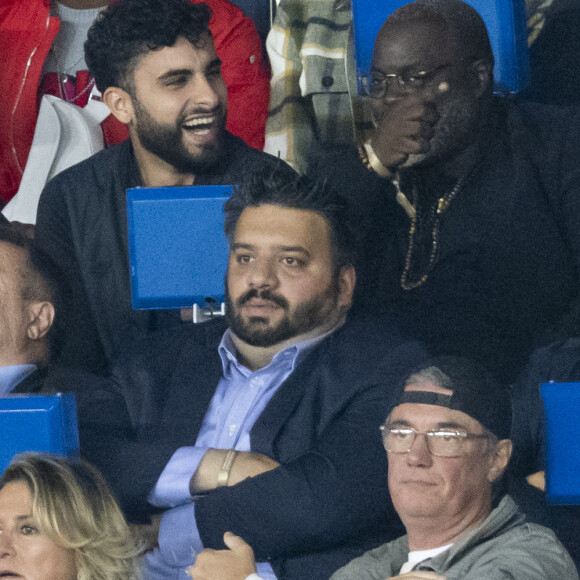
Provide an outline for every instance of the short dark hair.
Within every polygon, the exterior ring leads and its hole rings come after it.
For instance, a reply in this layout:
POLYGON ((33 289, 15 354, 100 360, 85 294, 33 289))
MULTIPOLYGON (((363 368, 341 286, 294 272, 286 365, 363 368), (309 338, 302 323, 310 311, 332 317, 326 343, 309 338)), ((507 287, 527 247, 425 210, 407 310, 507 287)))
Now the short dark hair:
POLYGON ((315 212, 325 219, 329 227, 335 269, 345 266, 356 266, 358 251, 357 237, 345 201, 323 180, 314 181, 302 176, 290 181, 283 181, 272 176, 262 177, 252 175, 241 179, 240 184, 234 188, 234 192, 224 205, 225 220, 224 229, 229 242, 232 243, 237 223, 245 208, 271 205, 283 208, 305 210, 315 212))
POLYGON ((133 73, 141 57, 151 51, 174 45, 178 38, 184 37, 195 46, 202 46, 204 35, 211 34, 208 27, 211 15, 209 7, 204 3, 195 4, 188 0, 117 0, 101 12, 89 30, 85 44, 85 59, 99 91, 104 92, 109 86, 117 86, 134 95, 133 73))
POLYGON ((394 11, 387 19, 389 24, 400 23, 407 23, 416 21, 433 20, 442 23, 456 46, 467 49, 470 53, 465 55, 468 59, 477 60, 483 58, 488 59, 493 66, 494 58, 487 29, 483 20, 478 12, 468 4, 460 0, 415 0, 394 11))

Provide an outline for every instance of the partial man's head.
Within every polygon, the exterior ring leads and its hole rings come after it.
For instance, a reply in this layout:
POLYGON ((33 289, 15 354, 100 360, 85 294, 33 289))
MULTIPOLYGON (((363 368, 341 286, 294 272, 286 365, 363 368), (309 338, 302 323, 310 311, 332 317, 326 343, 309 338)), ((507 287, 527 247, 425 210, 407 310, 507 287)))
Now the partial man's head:
POLYGON ((409 534, 410 541, 421 535, 428 538, 433 545, 411 548, 424 549, 437 547, 451 542, 462 532, 481 523, 490 514, 492 503, 492 484, 498 480, 509 462, 512 446, 509 438, 511 422, 511 408, 509 395, 501 391, 492 376, 479 365, 458 357, 438 357, 421 366, 406 379, 404 386, 382 429, 384 446, 387 452, 389 489, 393 503, 409 534))
POLYGON ((485 24, 476 10, 460 0, 417 0, 401 7, 388 17, 376 38, 371 66, 370 89, 370 106, 374 122, 378 126, 389 105, 396 100, 413 97, 432 103, 439 115, 428 153, 409 155, 406 165, 435 161, 446 161, 464 148, 480 119, 482 104, 493 91, 493 69, 494 59, 485 24))
POLYGON ((49 345, 48 336, 55 317, 55 289, 33 259, 32 241, 19 230, 9 225, 0 225, 0 366, 23 364, 44 364, 49 356, 49 345))
POLYGON ((150 162, 163 163, 183 174, 194 173, 214 163, 219 157, 225 128, 227 109, 227 89, 221 74, 221 62, 217 55, 209 28, 210 10, 204 3, 195 4, 188 0, 117 0, 101 13, 89 31, 85 47, 86 61, 104 100, 116 117, 127 125, 137 154, 142 155, 150 162))
POLYGON ((345 204, 323 184, 300 179, 284 185, 272 180, 246 182, 238 188, 225 204, 225 232, 231 246, 226 284, 228 322, 235 335, 250 345, 269 347, 308 333, 329 330, 342 321, 351 305, 356 278, 355 271, 356 248, 345 204))

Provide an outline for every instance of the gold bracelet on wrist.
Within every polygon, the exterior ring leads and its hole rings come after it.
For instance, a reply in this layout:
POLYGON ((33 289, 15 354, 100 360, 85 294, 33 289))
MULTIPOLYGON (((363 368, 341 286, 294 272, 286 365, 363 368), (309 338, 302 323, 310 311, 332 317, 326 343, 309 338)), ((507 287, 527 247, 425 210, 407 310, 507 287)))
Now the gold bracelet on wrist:
POLYGON ((229 478, 231 468, 236 457, 238 452, 234 449, 229 449, 225 457, 224 461, 220 470, 217 477, 217 482, 216 487, 221 487, 226 486, 229 478))

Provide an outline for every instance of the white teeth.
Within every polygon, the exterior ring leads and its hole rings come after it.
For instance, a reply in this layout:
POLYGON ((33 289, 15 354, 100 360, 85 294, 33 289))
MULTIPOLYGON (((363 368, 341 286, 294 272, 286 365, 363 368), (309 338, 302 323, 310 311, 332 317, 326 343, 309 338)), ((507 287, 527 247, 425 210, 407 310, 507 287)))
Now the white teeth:
POLYGON ((214 119, 213 115, 212 117, 198 118, 192 119, 184 123, 185 126, 190 127, 203 126, 211 124, 214 120, 214 119))

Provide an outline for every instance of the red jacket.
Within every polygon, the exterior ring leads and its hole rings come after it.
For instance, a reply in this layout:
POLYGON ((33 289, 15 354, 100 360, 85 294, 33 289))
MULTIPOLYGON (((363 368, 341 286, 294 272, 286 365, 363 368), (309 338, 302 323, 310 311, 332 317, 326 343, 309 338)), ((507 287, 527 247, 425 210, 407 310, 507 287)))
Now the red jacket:
MULTIPOLYGON (((14 196, 18 189, 33 137, 37 115, 37 91, 44 62, 59 28, 59 20, 49 16, 50 0, 0 0, 0 207, 14 196)), ((204 0, 214 12, 210 24, 218 56, 223 60, 222 73, 228 89, 228 114, 227 129, 258 150, 263 148, 269 96, 269 67, 264 55, 261 41, 254 24, 241 10, 227 0, 204 0)), ((110 115, 104 123, 104 132, 108 144, 122 141, 128 137, 127 128, 110 115)))

